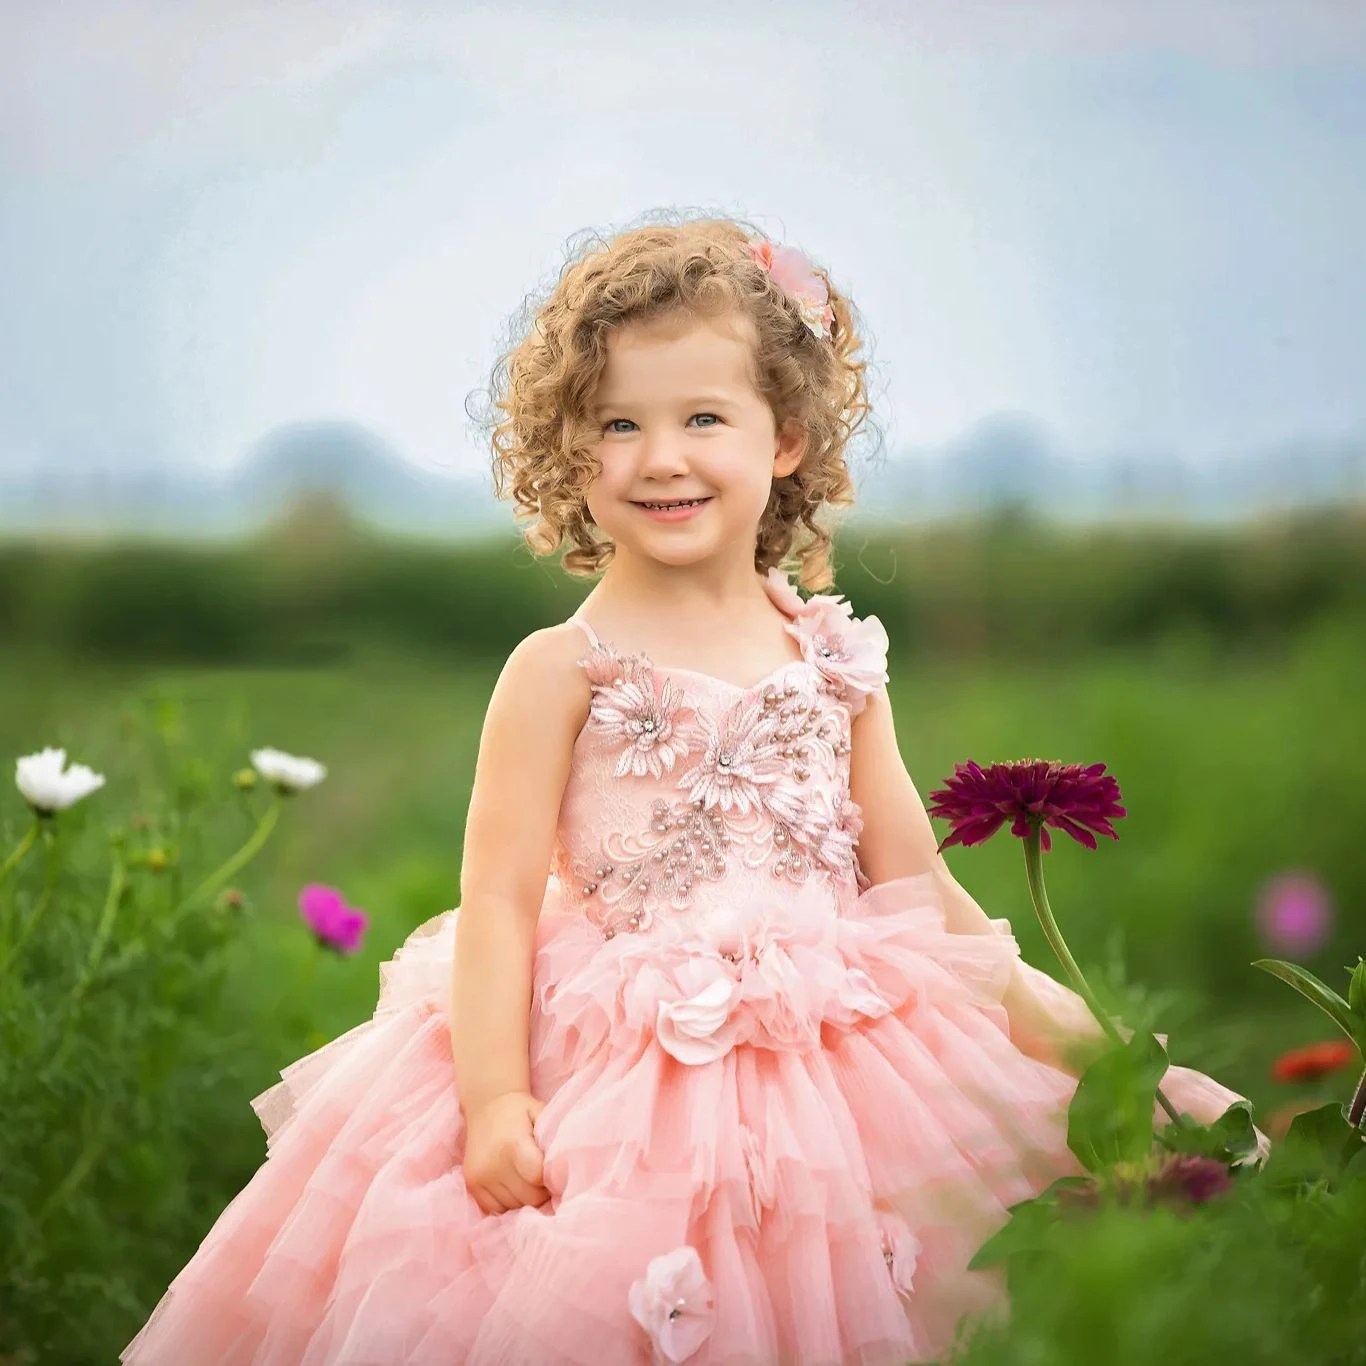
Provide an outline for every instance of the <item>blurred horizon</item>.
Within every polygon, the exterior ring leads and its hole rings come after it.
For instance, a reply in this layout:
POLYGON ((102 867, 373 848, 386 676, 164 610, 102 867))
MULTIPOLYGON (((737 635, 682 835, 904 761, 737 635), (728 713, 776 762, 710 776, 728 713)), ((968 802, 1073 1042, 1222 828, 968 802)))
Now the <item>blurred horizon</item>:
MULTIPOLYGON (((226 470, 109 466, 0 472, 0 536, 103 533, 111 536, 175 535, 188 541, 247 534, 303 501, 331 498, 360 520, 387 532, 455 540, 494 529, 513 530, 512 508, 495 497, 489 472, 463 474, 421 469, 360 423, 333 420, 286 423, 254 445, 247 460, 226 470)), ((1210 524, 1326 506, 1366 507, 1366 434, 1337 441, 1283 443, 1212 465, 1183 461, 1157 451, 1086 462, 1056 448, 1043 428, 1023 414, 996 414, 940 448, 881 455, 877 464, 853 463, 858 501, 847 515, 854 522, 921 524, 983 516, 1010 507, 1065 522, 1126 521, 1157 516, 1173 523, 1210 524)))
POLYGON ((117 529, 126 500, 199 477, 257 479, 260 449, 299 425, 354 429, 429 489, 477 504, 488 453, 470 430, 463 404, 484 386, 520 303, 550 286, 577 234, 608 231, 665 205, 732 213, 811 254, 853 298, 866 326, 873 414, 886 438, 886 460, 867 487, 878 507, 958 507, 957 463, 1010 488, 1012 458, 1077 487, 1058 496, 1084 509, 1141 503, 1204 518, 1294 495, 1299 481, 1267 470, 1300 459, 1320 497, 1355 496, 1366 438, 1366 177, 1366 10, 1334 3, 1038 3, 1034 5, 859 2, 787 5, 781 30, 754 0, 618 18, 609 5, 467 4, 436 14, 404 1, 313 6, 131 0, 113 13, 92 0, 0 12, 0 527, 98 522, 103 498, 117 529))

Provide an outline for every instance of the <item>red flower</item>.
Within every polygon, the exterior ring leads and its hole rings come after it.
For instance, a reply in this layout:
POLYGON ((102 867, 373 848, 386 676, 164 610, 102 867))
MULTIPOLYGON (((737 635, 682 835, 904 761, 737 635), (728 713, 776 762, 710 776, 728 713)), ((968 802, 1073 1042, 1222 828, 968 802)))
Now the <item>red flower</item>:
POLYGON ((1346 1038, 1321 1041, 1288 1051, 1276 1058, 1271 1070, 1272 1079, 1282 1082, 1310 1081, 1352 1064, 1356 1057, 1356 1046, 1346 1038))
POLYGON ((1039 828, 1041 849, 1048 852, 1052 843, 1046 825, 1056 826, 1090 849, 1097 848, 1096 833, 1118 838, 1109 821, 1127 814, 1119 803, 1120 791, 1114 776, 1104 774, 1105 764, 1079 765, 1034 759, 993 764, 985 770, 974 761, 957 765, 945 788, 929 793, 934 804, 927 809, 930 816, 949 819, 952 831, 938 846, 940 851, 953 844, 971 845, 983 842, 1011 819, 1011 834, 1024 839, 1039 828))

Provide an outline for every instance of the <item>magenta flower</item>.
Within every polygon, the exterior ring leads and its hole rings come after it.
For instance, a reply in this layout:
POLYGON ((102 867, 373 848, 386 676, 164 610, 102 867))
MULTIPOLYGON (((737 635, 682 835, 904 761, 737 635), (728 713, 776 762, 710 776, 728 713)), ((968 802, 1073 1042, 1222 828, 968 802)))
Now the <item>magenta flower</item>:
POLYGON ((944 788, 930 793, 929 815, 949 820, 952 831, 938 846, 939 851, 956 843, 966 846, 982 843, 1010 819, 1012 834, 1024 840, 1037 828, 1043 852, 1052 848, 1047 824, 1059 828, 1090 849, 1097 849, 1096 833, 1119 839, 1109 821, 1127 814, 1119 803, 1120 791, 1114 776, 1104 774, 1104 762, 1087 766, 1034 759, 993 764, 985 770, 974 761, 957 765, 944 788))
POLYGON ((1307 872, 1290 872, 1271 879, 1262 890, 1258 900, 1256 919, 1263 940, 1273 951, 1292 956, 1306 956, 1323 946, 1332 930, 1333 910, 1330 897, 1320 882, 1307 872))
POLYGON ((368 926, 368 918, 364 911, 348 906, 341 892, 334 888, 319 884, 309 884, 304 887, 299 896, 299 907, 303 918, 323 946, 343 955, 353 954, 359 947, 361 937, 368 926))

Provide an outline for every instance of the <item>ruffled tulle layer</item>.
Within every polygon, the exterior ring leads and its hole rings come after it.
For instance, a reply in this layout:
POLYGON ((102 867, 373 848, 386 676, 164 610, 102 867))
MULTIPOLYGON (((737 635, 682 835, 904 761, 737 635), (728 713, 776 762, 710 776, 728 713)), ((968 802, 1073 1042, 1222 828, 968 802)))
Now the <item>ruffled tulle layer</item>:
POLYGON ((1020 959, 1009 934, 951 935, 927 875, 880 884, 835 914, 818 883, 713 932, 606 939, 563 909, 552 882, 538 930, 532 1038, 533 1089, 548 1102, 537 1123, 551 1204, 485 1217, 466 1192, 460 1167, 464 1135, 451 1058, 448 1005, 456 910, 427 923, 384 968, 376 1016, 283 1072, 281 1082, 254 1102, 269 1137, 269 1158, 224 1213, 121 1360, 130 1363, 325 1366, 647 1362, 695 1345, 694 1363, 896 1363, 942 1356, 962 1316, 1004 1305, 1000 1279, 965 1266, 1011 1205, 1079 1167, 1066 1145, 1066 1106, 1076 1083, 1067 1073, 1025 1055, 1012 1043, 1002 998, 1020 959), (708 1291, 697 1344, 627 1305, 647 1303, 670 1253, 694 1248, 708 1291))

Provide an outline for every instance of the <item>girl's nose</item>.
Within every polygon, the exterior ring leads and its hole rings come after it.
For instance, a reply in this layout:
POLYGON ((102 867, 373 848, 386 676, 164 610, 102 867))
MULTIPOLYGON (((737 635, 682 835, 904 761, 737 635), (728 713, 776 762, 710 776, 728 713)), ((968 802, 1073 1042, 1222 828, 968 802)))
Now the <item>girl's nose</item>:
POLYGON ((642 443, 641 472, 659 477, 686 471, 688 467, 681 440, 676 434, 650 436, 642 443))

